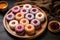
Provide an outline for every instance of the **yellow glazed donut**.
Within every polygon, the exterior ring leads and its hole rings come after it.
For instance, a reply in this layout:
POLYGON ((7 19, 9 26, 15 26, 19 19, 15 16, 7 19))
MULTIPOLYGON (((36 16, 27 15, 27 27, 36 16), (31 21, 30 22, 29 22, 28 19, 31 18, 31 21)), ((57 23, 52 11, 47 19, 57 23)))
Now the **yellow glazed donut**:
POLYGON ((24 18, 24 14, 22 13, 17 13, 15 16, 16 19, 19 20, 23 18, 24 18))
POLYGON ((27 24, 25 27, 26 34, 27 32, 30 36, 31 35, 35 33, 35 29, 33 25, 31 24, 27 24))
POLYGON ((20 20, 20 23, 24 25, 29 24, 29 21, 26 19, 24 18, 20 20))

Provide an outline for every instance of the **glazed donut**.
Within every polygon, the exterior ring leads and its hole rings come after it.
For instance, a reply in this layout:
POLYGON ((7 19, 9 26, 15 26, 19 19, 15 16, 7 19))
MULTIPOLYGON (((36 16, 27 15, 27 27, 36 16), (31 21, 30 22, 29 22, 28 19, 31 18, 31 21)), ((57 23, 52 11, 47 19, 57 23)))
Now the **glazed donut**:
POLYGON ((27 9, 31 9, 33 7, 29 4, 25 4, 24 6, 23 4, 23 8, 27 9))
POLYGON ((32 24, 28 24, 25 26, 25 30, 27 34, 31 35, 35 33, 35 29, 33 25, 32 24))
POLYGON ((29 20, 30 20, 34 19, 34 15, 30 13, 26 14, 25 17, 29 20))
POLYGON ((16 20, 11 20, 9 23, 9 25, 11 29, 15 29, 16 25, 18 25, 18 21, 16 20))
POLYGON ((36 14, 35 17, 37 19, 41 21, 41 22, 44 21, 44 14, 41 12, 40 12, 36 14))
POLYGON ((20 7, 18 6, 14 6, 12 9, 13 12, 15 13, 19 11, 20 11, 20 7))
POLYGON ((22 13, 17 13, 15 16, 16 19, 19 20, 23 18, 24 18, 24 14, 22 13))
POLYGON ((14 19, 14 15, 11 11, 10 13, 6 15, 6 19, 9 20, 10 20, 14 19))
POLYGON ((35 14, 39 12, 37 8, 31 8, 30 13, 35 14))
POLYGON ((29 10, 25 9, 22 8, 20 11, 20 12, 25 14, 29 12, 29 10))
POLYGON ((24 18, 20 20, 20 23, 24 25, 30 24, 28 23, 30 22, 26 19, 24 18))

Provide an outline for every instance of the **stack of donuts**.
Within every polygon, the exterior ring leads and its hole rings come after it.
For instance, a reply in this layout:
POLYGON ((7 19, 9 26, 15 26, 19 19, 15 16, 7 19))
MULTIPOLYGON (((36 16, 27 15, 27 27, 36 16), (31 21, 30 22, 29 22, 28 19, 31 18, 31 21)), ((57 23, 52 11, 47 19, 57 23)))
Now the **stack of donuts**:
POLYGON ((40 30, 42 22, 44 22, 45 18, 44 14, 36 7, 33 6, 29 4, 25 4, 21 7, 19 6, 15 6, 10 10, 12 11, 8 13, 5 17, 7 21, 9 26, 11 29, 12 31, 13 29, 16 33, 17 34, 22 35, 26 34, 30 35, 34 35, 36 32, 36 31, 40 30))

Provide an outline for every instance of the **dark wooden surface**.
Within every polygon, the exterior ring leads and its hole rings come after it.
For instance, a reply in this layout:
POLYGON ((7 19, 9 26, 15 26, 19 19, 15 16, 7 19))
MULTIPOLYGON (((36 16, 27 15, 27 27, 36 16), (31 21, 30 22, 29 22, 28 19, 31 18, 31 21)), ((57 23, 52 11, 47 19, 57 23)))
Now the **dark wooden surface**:
MULTIPOLYGON (((5 29, 3 24, 3 20, 4 14, 7 12, 3 12, 5 13, 0 12, 0 40, 23 40, 18 38, 17 38, 9 34, 5 29)), ((46 28, 45 32, 40 36, 34 39, 31 40, 60 40, 60 33, 55 33, 57 34, 52 33, 46 28)), ((12 9, 12 7, 16 1, 14 0, 7 1, 9 0, 6 1, 10 4, 9 5, 8 11, 11 7, 12 9)))

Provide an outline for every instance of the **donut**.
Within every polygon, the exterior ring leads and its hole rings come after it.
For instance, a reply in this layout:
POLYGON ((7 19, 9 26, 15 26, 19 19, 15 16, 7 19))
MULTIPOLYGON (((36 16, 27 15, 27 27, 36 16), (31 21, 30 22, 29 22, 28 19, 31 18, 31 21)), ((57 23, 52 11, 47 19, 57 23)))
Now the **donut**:
POLYGON ((30 13, 35 14, 39 12, 37 8, 31 8, 30 13))
POLYGON ((25 9, 22 8, 20 11, 20 12, 25 14, 29 12, 29 10, 25 9))
POLYGON ((11 11, 10 13, 6 15, 6 19, 9 20, 10 20, 14 19, 14 15, 11 11))
POLYGON ((29 23, 29 21, 25 18, 24 18, 20 20, 20 23, 24 25, 30 24, 29 23))
POLYGON ((9 23, 9 25, 11 29, 15 29, 16 25, 18 25, 18 21, 16 20, 11 20, 9 23))
POLYGON ((15 6, 11 9, 12 11, 12 12, 16 13, 20 11, 20 7, 19 6, 15 6))
POLYGON ((17 13, 15 16, 16 19, 19 20, 23 18, 24 18, 24 14, 22 13, 17 13))
POLYGON ((16 25, 15 29, 16 33, 19 33, 20 35, 24 34, 24 25, 20 24, 19 24, 17 25, 16 25))
POLYGON ((25 30, 27 34, 32 35, 35 33, 35 29, 33 25, 32 24, 28 24, 25 26, 25 30))
POLYGON ((40 12, 36 14, 35 17, 37 19, 41 21, 41 22, 44 21, 44 14, 41 12, 40 12))
POLYGON ((25 15, 25 19, 26 17, 29 21, 30 20, 34 19, 34 15, 30 13, 29 13, 25 15))
POLYGON ((33 19, 31 22, 32 25, 34 25, 35 29, 39 29, 41 24, 39 20, 37 19, 33 19))
POLYGON ((32 8, 33 7, 29 4, 25 4, 24 6, 23 4, 23 8, 27 9, 27 10, 32 8))

